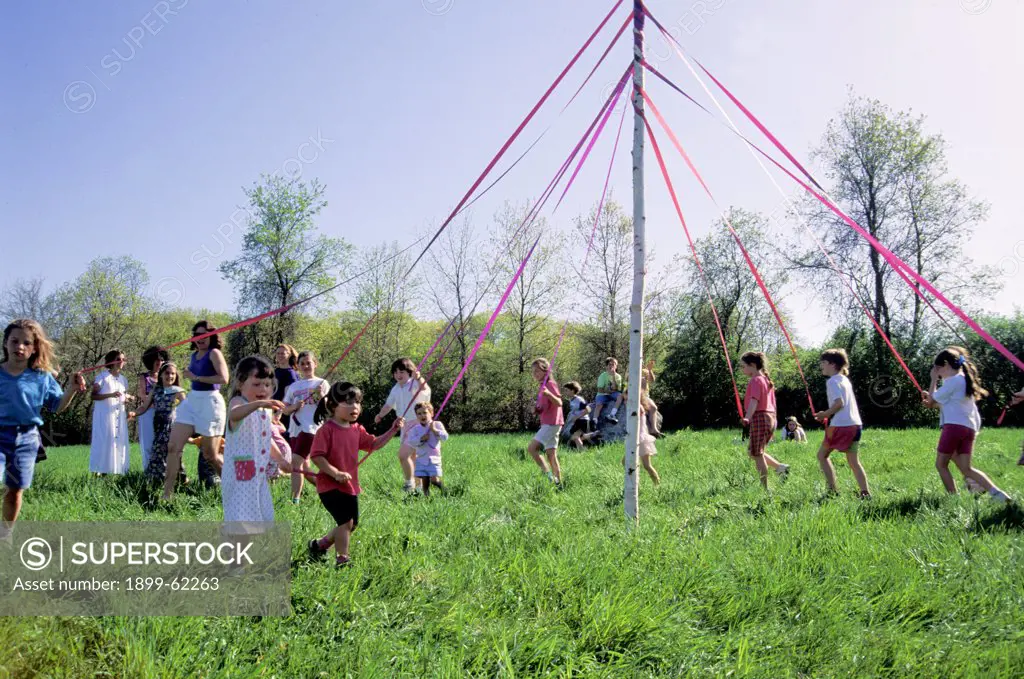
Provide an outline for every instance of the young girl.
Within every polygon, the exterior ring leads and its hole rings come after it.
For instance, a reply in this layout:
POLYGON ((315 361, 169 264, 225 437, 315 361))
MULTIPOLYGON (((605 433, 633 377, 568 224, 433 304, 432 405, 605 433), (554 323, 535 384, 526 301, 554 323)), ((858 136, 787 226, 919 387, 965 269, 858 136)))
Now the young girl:
POLYGON ((89 471, 98 475, 111 474, 126 474, 129 469, 128 419, 124 404, 127 400, 135 398, 128 393, 128 381, 121 373, 125 363, 124 353, 116 349, 107 353, 104 357, 105 369, 96 376, 92 388, 92 399, 94 403, 92 418, 92 430, 89 471))
POLYGON ((785 441, 794 441, 800 443, 807 443, 806 433, 795 416, 791 416, 787 418, 786 424, 783 429, 783 436, 785 441))
POLYGON ((747 352, 741 356, 741 368, 744 374, 751 378, 746 390, 744 400, 745 417, 742 422, 744 427, 749 427, 749 455, 754 460, 763 487, 767 490, 768 466, 772 467, 783 481, 788 474, 789 466, 780 463, 764 450, 774 434, 776 415, 776 403, 774 386, 767 371, 767 359, 763 352, 747 352))
POLYGON ((566 418, 565 427, 568 431, 569 437, 568 442, 570 446, 580 449, 584 448, 583 439, 589 434, 590 426, 589 418, 590 408, 585 399, 580 396, 581 386, 578 382, 573 381, 561 385, 570 396, 568 417, 566 418))
POLYGON ((952 460, 965 478, 973 480, 998 501, 1007 502, 1010 498, 992 482, 988 476, 970 464, 974 441, 981 424, 980 415, 975 402, 987 394, 980 384, 975 366, 962 347, 950 346, 936 356, 931 372, 931 384, 929 390, 921 392, 924 403, 927 407, 939 409, 941 433, 937 448, 936 468, 947 491, 951 494, 957 493, 955 482, 949 470, 949 464, 952 460), (938 387, 940 377, 943 385, 938 387))
POLYGON ((659 426, 658 420, 659 414, 657 406, 650 396, 650 390, 655 380, 654 367, 654 361, 650 360, 643 370, 643 379, 644 389, 641 398, 644 403, 644 408, 649 433, 654 437, 658 437, 662 436, 659 426))
MULTIPOLYGON (((393 408, 399 418, 406 418, 411 406, 417 403, 429 403, 431 399, 430 387, 420 374, 412 360, 408 358, 399 358, 392 364, 391 369, 393 376, 396 381, 385 403, 373 421, 378 424, 393 408)), ((405 480, 404 489, 408 493, 416 490, 413 482, 415 449, 404 441, 408 429, 416 423, 409 417, 398 452, 399 459, 405 480)))
POLYGON ((314 420, 317 404, 329 391, 328 381, 314 376, 317 364, 314 354, 309 351, 303 351, 298 356, 298 368, 301 379, 289 386, 284 395, 285 408, 283 412, 290 415, 290 444, 293 455, 293 469, 291 485, 292 502, 296 504, 300 501, 303 484, 304 472, 310 472, 309 455, 312 443, 319 426, 314 420))
POLYGON ((333 385, 326 396, 318 404, 314 418, 317 424, 323 423, 315 436, 309 455, 319 471, 316 477, 316 485, 322 504, 335 520, 337 527, 319 540, 315 539, 308 544, 309 554, 316 559, 323 557, 333 543, 336 551, 336 566, 345 566, 350 563, 349 550, 350 536, 359 523, 358 496, 361 492, 358 476, 359 450, 372 451, 382 448, 406 423, 399 415, 385 435, 374 437, 356 422, 361 412, 362 392, 349 382, 340 382, 333 385))
POLYGON ((8 324, 3 333, 3 361, 0 365, 0 471, 7 489, 2 502, 2 523, 0 527, 0 542, 8 543, 13 539, 10 531, 20 511, 23 493, 31 484, 38 450, 41 443, 38 429, 43 423, 41 412, 44 407, 55 414, 65 410, 71 403, 75 395, 86 391, 86 383, 80 372, 74 375, 72 388, 64 392, 53 377, 58 369, 55 361, 53 348, 42 327, 33 319, 17 319, 8 324))
POLYGON ((421 486, 424 496, 429 496, 431 485, 443 491, 440 443, 448 439, 448 434, 442 422, 433 420, 433 406, 429 403, 418 403, 415 407, 417 423, 410 427, 405 437, 405 444, 416 447, 415 464, 415 476, 421 486))
POLYGON ((540 416, 541 427, 528 446, 528 450, 545 476, 556 485, 562 485, 562 477, 557 452, 560 434, 564 419, 562 409, 562 400, 556 383, 549 377, 550 363, 546 358, 537 358, 532 363, 533 377, 541 384, 535 410, 540 416), (550 470, 541 454, 542 450, 546 453, 550 470))
MULTIPOLYGON (((163 480, 166 473, 168 445, 172 425, 175 419, 175 408, 185 397, 185 392, 181 387, 177 366, 172 362, 166 362, 161 367, 157 377, 157 384, 147 397, 141 408, 135 415, 141 420, 141 413, 149 414, 152 424, 151 447, 147 465, 144 469, 145 476, 154 480, 163 480)), ((179 468, 179 474, 184 472, 179 468)))
MULTIPOLYGON (((277 386, 273 395, 274 400, 283 401, 287 389, 294 383, 299 380, 299 374, 296 370, 298 359, 298 354, 292 346, 285 344, 281 344, 276 347, 274 356, 275 362, 274 374, 277 386)), ((285 439, 290 438, 290 419, 287 413, 283 411, 279 415, 281 424, 285 427, 285 439)))
POLYGON ((862 422, 851 382, 847 377, 849 361, 848 355, 843 348, 825 350, 820 356, 820 369, 827 378, 827 398, 830 405, 828 409, 815 414, 815 419, 820 422, 829 421, 825 436, 817 454, 819 464, 831 492, 838 495, 835 472, 829 456, 832 451, 838 451, 846 454, 848 464, 859 487, 861 499, 871 498, 866 475, 858 457, 858 453, 862 430, 862 422))
MULTIPOLYGON (((140 402, 147 401, 154 389, 159 383, 159 373, 163 364, 169 361, 169 354, 157 346, 151 346, 145 350, 142 356, 142 361, 146 370, 138 374, 137 398, 140 402)), ((142 469, 147 470, 154 439, 154 421, 155 411, 144 408, 137 413, 138 436, 142 459, 142 469)))
POLYGON ((272 411, 280 411, 285 404, 270 398, 274 392, 274 370, 268 361, 259 356, 250 356, 237 363, 229 409, 224 458, 225 471, 222 475, 222 501, 225 523, 230 526, 229 532, 236 535, 261 531, 250 523, 273 522, 274 512, 269 483, 267 479, 271 460, 275 460, 284 471, 291 471, 288 461, 272 438, 272 411))
MULTIPOLYGON (((208 482, 215 484, 223 464, 220 449, 225 427, 226 411, 224 400, 219 391, 219 386, 228 383, 228 367, 220 347, 219 336, 215 334, 195 341, 191 344, 193 351, 188 368, 184 372, 184 377, 190 380, 192 388, 178 410, 168 446, 167 471, 163 496, 163 500, 171 500, 180 467, 184 446, 193 435, 201 436, 201 455, 211 464, 213 475, 208 482)), ((193 337, 201 337, 216 329, 206 321, 199 321, 192 328, 193 337)))

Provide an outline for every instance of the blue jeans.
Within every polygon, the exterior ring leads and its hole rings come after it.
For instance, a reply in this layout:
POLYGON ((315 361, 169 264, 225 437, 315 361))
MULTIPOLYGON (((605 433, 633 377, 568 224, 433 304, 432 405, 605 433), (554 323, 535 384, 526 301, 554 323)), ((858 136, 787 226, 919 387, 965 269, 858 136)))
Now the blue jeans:
POLYGON ((616 391, 609 394, 600 393, 596 395, 595 400, 595 404, 614 404, 618 396, 620 396, 621 392, 616 391))
POLYGON ((17 425, 13 426, 0 426, 0 471, 4 476, 5 483, 8 488, 15 490, 24 489, 30 487, 33 477, 35 463, 40 443, 40 435, 36 425, 17 425))

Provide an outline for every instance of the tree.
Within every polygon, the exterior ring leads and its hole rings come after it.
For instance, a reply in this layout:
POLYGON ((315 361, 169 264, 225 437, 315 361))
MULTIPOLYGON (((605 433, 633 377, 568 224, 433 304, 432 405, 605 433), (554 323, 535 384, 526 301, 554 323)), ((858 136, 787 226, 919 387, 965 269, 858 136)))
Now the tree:
MULTIPOLYGON (((861 226, 951 299, 978 300, 988 296, 997 288, 992 271, 974 266, 962 250, 977 224, 986 218, 987 206, 971 198, 965 186, 948 174, 945 139, 925 131, 925 117, 896 112, 880 102, 852 94, 841 115, 829 122, 821 143, 812 155, 824 165, 834 202, 861 226)), ((934 324, 923 307, 923 300, 906 284, 877 251, 822 204, 811 197, 800 209, 805 219, 823 235, 822 241, 888 336, 898 340, 904 349, 917 350, 934 324)), ((837 281, 824 256, 814 247, 804 247, 793 263, 825 297, 829 314, 851 324, 862 325, 862 311, 844 286, 837 281)), ((877 334, 873 339, 875 363, 880 372, 888 360, 886 346, 877 334)))
POLYGON ((528 415, 531 411, 535 392, 530 365, 535 356, 552 354, 557 337, 547 321, 558 318, 558 291, 563 285, 563 278, 559 270, 561 251, 557 240, 543 233, 548 229, 546 219, 539 217, 526 224, 530 209, 529 205, 517 206, 507 202, 495 214, 490 243, 493 251, 498 253, 494 268, 500 289, 512 278, 537 238, 541 238, 529 261, 513 287, 503 312, 510 338, 514 400, 512 404, 520 429, 526 428, 528 415))
MULTIPOLYGON (((314 219, 327 204, 324 198, 325 187, 314 179, 310 184, 276 175, 265 175, 251 188, 243 190, 249 202, 241 255, 219 266, 222 276, 234 285, 239 312, 246 314, 257 313, 284 306, 322 291, 335 284, 334 271, 348 263, 351 246, 341 239, 319 234, 314 219)), ((261 344, 276 345, 295 333, 292 320, 288 312, 262 323, 250 335, 255 345, 252 350, 258 353, 269 353, 261 344)), ((329 293, 311 305, 313 309, 326 307, 333 300, 329 293)))
POLYGON ((0 297, 0 319, 5 325, 13 319, 29 318, 36 320, 49 332, 53 332, 52 326, 56 316, 56 310, 53 305, 54 297, 44 293, 44 280, 42 276, 26 279, 18 279, 11 285, 5 289, 0 297))

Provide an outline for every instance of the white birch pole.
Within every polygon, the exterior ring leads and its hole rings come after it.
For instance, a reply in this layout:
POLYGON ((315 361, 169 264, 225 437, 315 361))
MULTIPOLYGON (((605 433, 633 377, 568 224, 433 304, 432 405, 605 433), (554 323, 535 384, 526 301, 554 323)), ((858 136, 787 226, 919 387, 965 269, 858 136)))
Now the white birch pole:
POLYGON ((630 327, 628 381, 626 452, 625 456, 624 507, 626 517, 635 525, 639 520, 637 458, 640 428, 639 418, 643 357, 643 310, 645 283, 645 219, 644 196, 644 129, 643 114, 644 104, 641 92, 644 83, 643 54, 643 34, 645 14, 640 0, 634 0, 634 57, 633 78, 634 82, 633 101, 634 110, 633 183, 633 224, 634 236, 633 271, 634 275, 630 308, 630 327))

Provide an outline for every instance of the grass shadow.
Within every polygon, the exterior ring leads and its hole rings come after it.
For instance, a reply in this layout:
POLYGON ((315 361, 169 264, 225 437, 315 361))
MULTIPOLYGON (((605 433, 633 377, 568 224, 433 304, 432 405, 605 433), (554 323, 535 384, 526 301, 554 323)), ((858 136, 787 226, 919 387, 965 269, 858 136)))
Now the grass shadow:
POLYGON ((887 520, 914 516, 922 512, 936 510, 942 505, 942 499, 935 496, 926 496, 922 493, 914 497, 899 497, 888 500, 882 500, 876 499, 865 503, 860 506, 857 513, 863 520, 887 520))
POLYGON ((979 518, 976 513, 975 520, 970 524, 969 531, 977 533, 1002 531, 1011 531, 1024 532, 1024 510, 1015 504, 1007 504, 994 513, 988 515, 983 518, 979 518))

